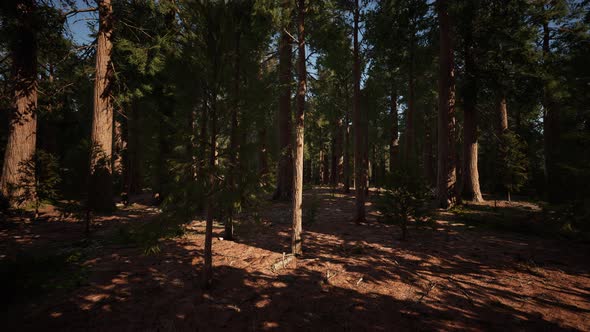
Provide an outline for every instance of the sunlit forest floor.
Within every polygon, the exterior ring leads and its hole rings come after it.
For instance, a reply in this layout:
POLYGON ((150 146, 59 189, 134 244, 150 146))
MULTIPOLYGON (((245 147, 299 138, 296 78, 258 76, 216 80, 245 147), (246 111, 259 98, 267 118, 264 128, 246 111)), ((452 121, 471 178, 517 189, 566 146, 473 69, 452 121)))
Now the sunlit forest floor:
POLYGON ((400 227, 378 223, 379 217, 370 204, 368 223, 358 225, 352 222, 354 197, 336 193, 327 188, 317 188, 305 192, 308 212, 304 221, 304 257, 292 260, 288 255, 290 242, 290 204, 270 202, 260 208, 260 214, 244 215, 237 226, 235 242, 223 240, 223 226, 216 223, 213 243, 214 287, 205 294, 199 289, 199 274, 202 261, 204 222, 198 220, 179 228, 170 228, 158 210, 138 201, 108 217, 95 217, 91 239, 84 241, 84 225, 72 216, 61 216, 50 208, 44 208, 44 219, 34 222, 15 217, 2 225, 0 239, 3 298, 3 326, 11 330, 87 330, 98 331, 139 330, 143 331, 204 330, 338 330, 342 331, 459 329, 472 330, 545 330, 568 329, 590 330, 590 244, 561 238, 555 234, 524 235, 522 230, 534 228, 542 212, 536 204, 520 202, 493 202, 437 213, 436 222, 410 227, 408 241, 400 241, 400 227))

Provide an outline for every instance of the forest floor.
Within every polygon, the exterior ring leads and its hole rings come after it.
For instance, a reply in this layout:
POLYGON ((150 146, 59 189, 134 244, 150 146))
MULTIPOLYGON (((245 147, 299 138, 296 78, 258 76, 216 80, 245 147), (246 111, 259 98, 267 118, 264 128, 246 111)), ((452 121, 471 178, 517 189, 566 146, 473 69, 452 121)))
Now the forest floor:
POLYGON ((590 244, 553 237, 529 236, 488 226, 475 216, 489 214, 498 223, 520 222, 523 228, 534 222, 541 210, 534 204, 522 202, 492 202, 469 206, 454 212, 438 212, 434 224, 410 228, 408 241, 399 241, 399 227, 378 222, 378 215, 369 203, 369 220, 361 225, 353 223, 354 196, 335 193, 325 188, 306 191, 306 200, 313 203, 317 216, 307 218, 304 237, 304 257, 292 260, 282 254, 290 248, 290 203, 266 202, 259 216, 241 221, 237 226, 235 242, 222 239, 223 225, 215 224, 213 245, 214 283, 212 289, 204 293, 199 289, 199 273, 202 262, 204 221, 193 221, 180 232, 168 234, 155 245, 145 247, 134 238, 153 235, 151 230, 162 222, 157 209, 137 202, 111 216, 95 218, 91 240, 84 240, 84 225, 70 217, 60 220, 54 210, 45 209, 45 220, 33 222, 20 218, 12 218, 0 226, 0 270, 3 298, 0 318, 5 331, 41 330, 128 331, 300 330, 377 331, 406 330, 590 330, 590 244))

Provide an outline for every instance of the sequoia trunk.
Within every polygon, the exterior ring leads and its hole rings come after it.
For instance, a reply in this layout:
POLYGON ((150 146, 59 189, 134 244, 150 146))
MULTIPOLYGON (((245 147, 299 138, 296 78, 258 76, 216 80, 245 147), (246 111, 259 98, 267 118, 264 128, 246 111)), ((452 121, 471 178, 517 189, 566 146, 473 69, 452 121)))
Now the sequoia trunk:
MULTIPOLYGON (((293 177, 292 141, 291 122, 291 77, 292 55, 291 38, 288 32, 290 25, 287 23, 282 29, 279 44, 279 79, 280 89, 278 122, 280 156, 278 166, 277 187, 273 197, 274 199, 285 200, 289 199, 292 193, 293 177)), ((284 0, 282 7, 284 17, 289 23, 290 19, 290 0, 284 0)))
POLYGON ((1 193, 9 202, 12 207, 16 207, 23 203, 33 200, 36 194, 35 181, 35 171, 33 159, 36 147, 37 109, 37 42, 33 19, 35 10, 35 2, 31 0, 16 1, 17 34, 12 44, 13 75, 14 83, 14 109, 9 122, 9 132, 0 182, 1 193), (23 184, 29 187, 29 190, 24 190, 23 184))
POLYGON ((466 79, 464 99, 463 152, 462 186, 461 191, 461 198, 465 200, 477 202, 482 202, 483 198, 480 190, 478 166, 478 149, 477 126, 477 100, 478 88, 475 71, 476 63, 473 51, 473 44, 471 30, 468 30, 465 39, 465 73, 466 79))
POLYGON ((450 21, 448 13, 448 0, 437 0, 437 7, 440 29, 440 54, 439 59, 440 63, 439 82, 439 106, 438 129, 438 156, 437 179, 437 195, 439 207, 446 208, 451 206, 454 202, 456 179, 455 153, 454 144, 455 118, 455 96, 454 65, 450 34, 450 21))
POLYGON ((113 144, 113 106, 111 92, 111 81, 113 72, 111 60, 113 23, 111 0, 100 0, 99 4, 99 27, 97 40, 96 63, 96 76, 94 90, 94 104, 91 139, 90 179, 89 196, 89 206, 92 210, 106 212, 112 211, 114 207, 113 200, 112 166, 113 144))

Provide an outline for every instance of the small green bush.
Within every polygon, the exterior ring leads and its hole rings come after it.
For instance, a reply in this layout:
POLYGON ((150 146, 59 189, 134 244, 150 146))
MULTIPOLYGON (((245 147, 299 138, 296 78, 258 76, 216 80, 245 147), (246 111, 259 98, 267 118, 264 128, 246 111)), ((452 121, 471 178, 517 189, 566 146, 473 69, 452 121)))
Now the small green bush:
POLYGON ((403 172, 398 172, 391 175, 387 180, 382 193, 377 200, 376 206, 382 215, 382 220, 386 223, 400 225, 402 232, 402 240, 405 240, 407 236, 407 226, 410 221, 423 221, 428 220, 428 188, 424 180, 417 176, 412 176, 403 172))

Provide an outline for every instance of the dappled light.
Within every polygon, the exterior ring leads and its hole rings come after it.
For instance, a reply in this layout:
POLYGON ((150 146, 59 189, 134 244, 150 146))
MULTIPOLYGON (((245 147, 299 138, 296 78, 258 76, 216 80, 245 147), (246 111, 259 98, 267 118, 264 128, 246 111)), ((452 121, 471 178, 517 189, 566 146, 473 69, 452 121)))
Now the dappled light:
MULTIPOLYGON (((495 232, 485 228, 468 229, 463 226, 448 226, 446 221, 437 221, 444 225, 440 229, 411 224, 408 241, 399 241, 400 229, 377 222, 377 217, 369 217, 366 225, 359 225, 349 218, 354 207, 352 196, 333 197, 325 188, 305 192, 304 199, 314 195, 320 198, 317 220, 305 230, 305 255, 281 265, 289 246, 289 224, 282 217, 284 203, 272 203, 263 210, 261 226, 246 218, 237 222, 236 242, 223 240, 223 226, 216 223, 213 240, 214 288, 204 293, 199 286, 199 272, 203 262, 204 221, 196 220, 186 226, 182 236, 159 240, 159 254, 143 254, 140 247, 112 243, 120 224, 105 220, 96 226, 98 250, 88 254, 80 264, 88 268, 87 278, 78 288, 51 292, 52 296, 41 302, 20 321, 11 320, 14 327, 98 330, 107 328, 205 330, 230 329, 265 330, 295 328, 366 330, 398 328, 455 329, 517 328, 522 329, 587 329, 590 312, 590 270, 584 258, 589 246, 580 244, 562 245, 562 241, 495 232), (338 206, 343 212, 334 213, 334 206, 338 206), (278 262, 280 269, 271 268, 278 262), (247 231, 255 226, 256 232, 247 231)), ((29 225, 31 234, 42 235, 31 240, 30 247, 45 247, 44 237, 58 239, 66 247, 67 234, 56 220, 45 225, 29 225)), ((119 220, 130 226, 146 222, 155 216, 137 207, 119 212, 119 220)), ((81 232, 82 225, 71 223, 77 227, 68 231, 81 232)), ((10 310, 24 310, 22 302, 10 310)), ((9 231, 5 231, 1 242, 6 243, 9 231)))
POLYGON ((590 82, 590 1, 568 0, 196 0, 2 0, 0 7, 0 183, 0 331, 544 331, 568 330, 590 331, 590 82))

